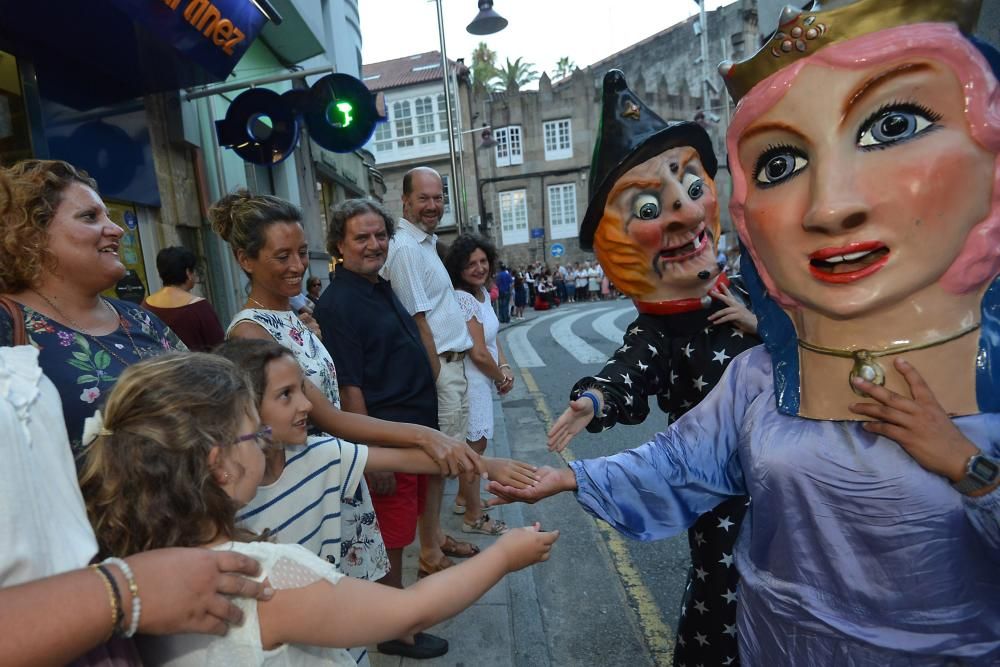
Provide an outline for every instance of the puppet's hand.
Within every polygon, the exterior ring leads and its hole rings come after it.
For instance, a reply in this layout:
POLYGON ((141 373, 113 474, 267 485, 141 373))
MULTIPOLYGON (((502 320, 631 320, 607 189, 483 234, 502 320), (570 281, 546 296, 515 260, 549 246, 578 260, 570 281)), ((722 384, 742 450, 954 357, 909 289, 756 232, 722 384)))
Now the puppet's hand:
POLYGON ((719 284, 717 288, 709 292, 710 296, 728 306, 708 316, 708 320, 713 324, 719 324, 730 322, 737 328, 745 332, 753 334, 757 334, 757 318, 745 305, 734 296, 725 285, 719 284))
POLYGON ((896 358, 893 364, 908 383, 911 397, 906 397, 856 377, 852 383, 878 403, 856 403, 848 406, 852 412, 878 420, 864 423, 863 429, 893 439, 918 463, 927 470, 958 482, 966 475, 965 467, 969 459, 979 451, 976 445, 969 441, 954 424, 916 369, 902 358, 896 358))
MULTIPOLYGON (((554 452, 559 452, 563 450, 574 436, 586 427, 586 426, 595 416, 593 403, 589 398, 582 397, 570 402, 568 407, 552 426, 548 434, 548 450, 554 452)), ((598 390, 590 389, 590 393, 599 394, 603 401, 603 396, 598 390)))

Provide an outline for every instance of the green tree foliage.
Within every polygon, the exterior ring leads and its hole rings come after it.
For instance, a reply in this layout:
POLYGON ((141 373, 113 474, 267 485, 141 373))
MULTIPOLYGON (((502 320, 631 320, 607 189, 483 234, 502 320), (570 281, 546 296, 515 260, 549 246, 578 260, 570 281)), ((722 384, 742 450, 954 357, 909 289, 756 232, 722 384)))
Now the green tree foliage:
POLYGON ((505 90, 512 89, 516 90, 527 84, 537 80, 540 76, 533 63, 523 62, 522 57, 518 57, 513 62, 508 58, 505 65, 498 70, 495 88, 501 90, 505 90))
POLYGON ((556 64, 554 76, 554 80, 559 80, 570 76, 576 67, 575 63, 567 56, 559 58, 556 64))
POLYGON ((489 48, 485 42, 480 42, 472 53, 470 70, 472 84, 475 91, 481 93, 492 89, 491 83, 498 75, 498 70, 496 66, 497 53, 489 48))

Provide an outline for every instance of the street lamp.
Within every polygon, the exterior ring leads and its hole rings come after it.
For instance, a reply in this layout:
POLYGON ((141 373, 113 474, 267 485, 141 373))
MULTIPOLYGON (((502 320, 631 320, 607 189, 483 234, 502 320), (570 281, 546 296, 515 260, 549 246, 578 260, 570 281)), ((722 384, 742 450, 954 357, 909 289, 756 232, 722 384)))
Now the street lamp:
POLYGON ((495 33, 505 28, 508 24, 507 20, 495 12, 492 8, 493 3, 492 0, 478 0, 479 13, 467 27, 467 33, 478 35, 487 35, 495 33))
MULTIPOLYGON (((456 224, 459 234, 462 230, 461 207, 457 205, 459 200, 456 196, 456 190, 459 179, 457 158, 455 147, 455 136, 451 87, 449 82, 450 76, 449 65, 447 56, 442 7, 442 0, 435 0, 437 16, 442 67, 442 76, 444 87, 450 163, 452 174, 449 186, 449 196, 455 216, 456 224)), ((492 10, 492 0, 479 0, 480 12, 467 28, 470 33, 483 35, 495 33, 507 26, 507 20, 501 17, 492 10)))

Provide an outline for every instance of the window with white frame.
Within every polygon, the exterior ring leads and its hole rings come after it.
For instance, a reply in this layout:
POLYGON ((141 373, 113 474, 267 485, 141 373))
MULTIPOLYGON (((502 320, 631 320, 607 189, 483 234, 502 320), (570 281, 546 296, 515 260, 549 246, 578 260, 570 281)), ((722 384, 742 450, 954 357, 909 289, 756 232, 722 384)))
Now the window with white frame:
POLYGON ((421 144, 427 144, 435 142, 434 131, 434 111, 431 96, 427 96, 414 99, 414 114, 416 123, 416 132, 418 136, 418 142, 421 144))
POLYGON ((499 128, 494 131, 494 138, 497 143, 495 149, 496 163, 496 167, 510 166, 523 164, 523 157, 522 136, 521 127, 516 125, 499 128))
POLYGON ((526 189, 515 190, 498 193, 502 241, 504 245, 520 243, 527 243, 529 239, 526 194, 526 189))
POLYGON ((393 145, 392 140, 392 127, 389 121, 377 123, 374 137, 376 142, 375 147, 376 151, 386 151, 391 150, 393 145))
MULTIPOLYGON (((438 127, 442 130, 439 134, 438 139, 440 141, 446 142, 448 139, 447 127, 448 129, 447 116, 447 109, 445 101, 445 96, 443 93, 437 95, 438 123, 438 127)), ((455 117, 454 104, 453 106, 453 118, 455 117)))
POLYGON ((571 119, 559 119, 561 120, 543 122, 544 151, 546 160, 554 160, 572 158, 571 119))
POLYGON ((571 238, 577 236, 576 183, 567 183, 547 186, 550 226, 550 238, 555 239, 571 238))
POLYGON ((397 147, 408 147, 414 144, 412 136, 414 133, 413 126, 413 122, 410 103, 408 100, 393 103, 393 124, 397 147))

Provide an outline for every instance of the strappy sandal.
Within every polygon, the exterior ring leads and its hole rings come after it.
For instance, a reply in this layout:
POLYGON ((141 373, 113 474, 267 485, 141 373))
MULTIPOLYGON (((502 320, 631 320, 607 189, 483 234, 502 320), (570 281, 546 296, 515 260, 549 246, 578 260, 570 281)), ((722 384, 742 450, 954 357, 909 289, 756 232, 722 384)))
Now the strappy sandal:
POLYGON ((446 535, 444 544, 441 547, 442 552, 447 556, 455 558, 468 558, 474 556, 480 552, 480 547, 469 542, 465 542, 456 540, 450 536, 446 535))
POLYGON ((418 559, 418 569, 417 578, 420 579, 430 575, 452 567, 455 563, 445 555, 435 564, 428 564, 421 558, 418 559))
POLYGON ((479 519, 471 523, 463 522, 461 530, 465 533, 474 533, 492 536, 499 536, 507 532, 509 529, 505 522, 501 520, 491 520, 490 516, 484 512, 479 519))

